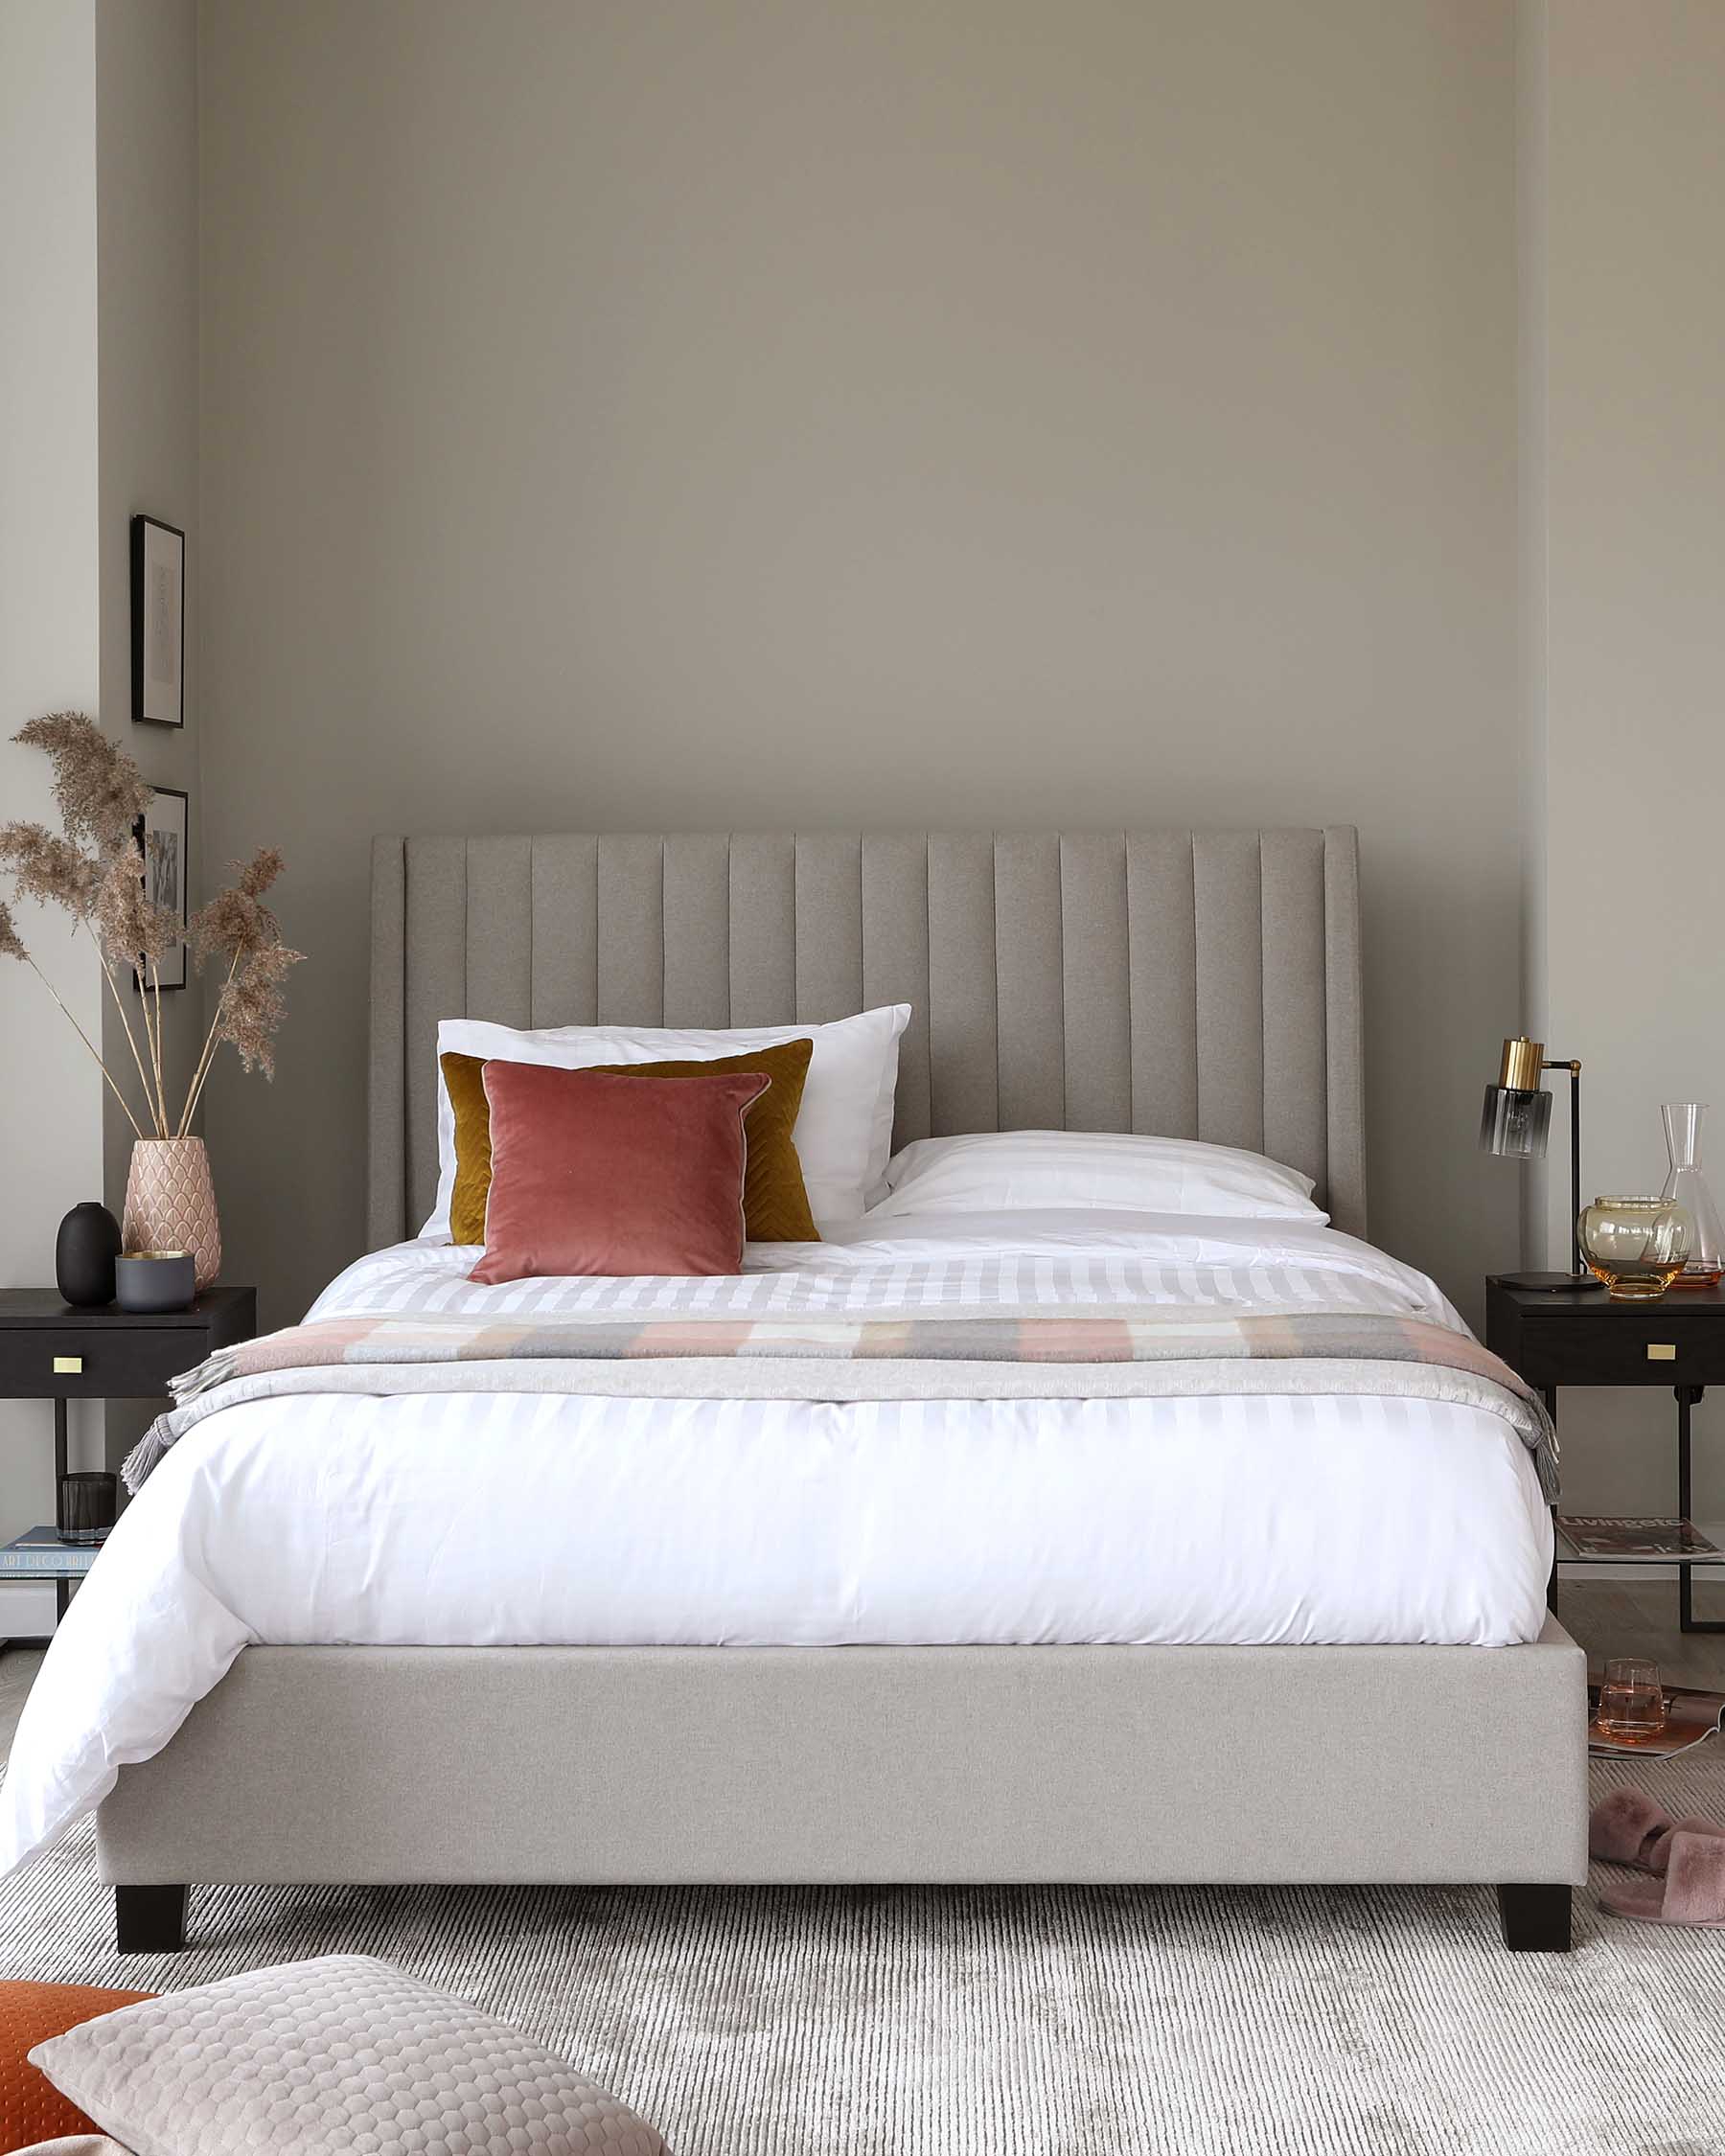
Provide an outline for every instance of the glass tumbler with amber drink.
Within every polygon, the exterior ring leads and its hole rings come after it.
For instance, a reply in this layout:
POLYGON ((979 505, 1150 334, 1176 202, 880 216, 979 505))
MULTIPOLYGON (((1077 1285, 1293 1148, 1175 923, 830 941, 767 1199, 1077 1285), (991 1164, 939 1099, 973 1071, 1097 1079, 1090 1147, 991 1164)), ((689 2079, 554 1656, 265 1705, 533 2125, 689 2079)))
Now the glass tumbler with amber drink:
POLYGON ((1668 1708, 1658 1663, 1640 1658, 1617 1658, 1605 1663, 1596 1717, 1600 1733, 1620 1740, 1656 1737, 1665 1730, 1668 1708))

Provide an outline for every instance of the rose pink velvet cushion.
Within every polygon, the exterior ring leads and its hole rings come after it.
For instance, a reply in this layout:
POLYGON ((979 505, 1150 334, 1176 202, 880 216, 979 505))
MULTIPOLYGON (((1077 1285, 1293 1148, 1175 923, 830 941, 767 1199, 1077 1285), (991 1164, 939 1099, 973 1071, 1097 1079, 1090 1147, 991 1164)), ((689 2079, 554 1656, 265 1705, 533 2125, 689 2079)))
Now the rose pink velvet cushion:
POLYGON ((486 1208, 485 1254, 469 1277, 485 1284, 556 1275, 724 1274, 740 1271, 744 1245, 745 1112, 770 1082, 761 1072, 711 1077, 652 1078, 489 1061, 483 1075, 490 1109, 493 1172, 486 1208))

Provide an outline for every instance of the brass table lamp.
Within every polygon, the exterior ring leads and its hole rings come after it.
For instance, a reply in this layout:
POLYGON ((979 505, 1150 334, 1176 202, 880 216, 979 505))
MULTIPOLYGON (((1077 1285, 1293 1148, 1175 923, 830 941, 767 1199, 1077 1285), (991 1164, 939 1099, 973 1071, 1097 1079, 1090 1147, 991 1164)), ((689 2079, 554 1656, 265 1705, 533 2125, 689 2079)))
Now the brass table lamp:
POLYGON ((1498 1080, 1485 1089, 1480 1134, 1480 1147, 1492 1155, 1525 1160, 1545 1156, 1552 1113, 1552 1094, 1541 1086, 1543 1072, 1565 1069, 1571 1077, 1571 1224, 1573 1270, 1568 1273, 1530 1272, 1501 1275, 1510 1286, 1547 1292, 1598 1289, 1602 1285, 1582 1264, 1579 1240, 1580 1188, 1579 1092, 1580 1062, 1576 1059, 1546 1059, 1542 1044, 1521 1037, 1505 1040, 1498 1080))

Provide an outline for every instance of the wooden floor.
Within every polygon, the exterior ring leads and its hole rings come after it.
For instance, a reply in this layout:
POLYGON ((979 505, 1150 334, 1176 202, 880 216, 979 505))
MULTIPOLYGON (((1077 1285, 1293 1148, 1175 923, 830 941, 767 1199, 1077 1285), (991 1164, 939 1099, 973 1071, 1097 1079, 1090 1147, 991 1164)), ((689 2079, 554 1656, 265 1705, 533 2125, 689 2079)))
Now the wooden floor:
MULTIPOLYGON (((1591 1674, 1597 1676, 1603 1659, 1619 1655, 1646 1656, 1659 1663, 1666 1682, 1725 1691, 1725 1634, 1681 1633, 1677 1625, 1677 1583, 1625 1574, 1622 1583, 1589 1578, 1560 1585, 1557 1615, 1568 1631, 1588 1652, 1591 1674)), ((1696 1587, 1696 1617, 1725 1620, 1725 1589, 1696 1587)))
MULTIPOLYGON (((1622 1583, 1577 1580, 1560 1588, 1558 1616, 1574 1638, 1586 1648, 1594 1674, 1606 1655, 1644 1655, 1658 1662, 1667 1682, 1725 1690, 1725 1635, 1683 1634, 1678 1630, 1675 1583, 1625 1577, 1622 1583)), ((0 1746, 8 1746, 42 1657, 39 1647, 11 1647, 0 1653, 0 1746)), ((1725 1617, 1725 1587, 1706 1595, 1698 1589, 1699 1615, 1725 1617)))

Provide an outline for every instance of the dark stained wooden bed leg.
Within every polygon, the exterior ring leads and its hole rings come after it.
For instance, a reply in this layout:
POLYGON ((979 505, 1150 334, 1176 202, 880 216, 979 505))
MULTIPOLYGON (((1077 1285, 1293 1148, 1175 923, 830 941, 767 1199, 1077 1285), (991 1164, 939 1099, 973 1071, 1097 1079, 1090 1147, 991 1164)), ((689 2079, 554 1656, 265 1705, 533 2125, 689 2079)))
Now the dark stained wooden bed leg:
POLYGON ((114 1889, 117 1951, 121 1954, 179 1952, 185 1947, 188 1889, 185 1885, 120 1885, 114 1889))
POLYGON ((1503 1932, 1506 1946, 1513 1952, 1568 1953, 1572 1946, 1572 1890, 1564 1885, 1538 1884, 1534 1885, 1501 1885, 1497 1888, 1503 1932))

